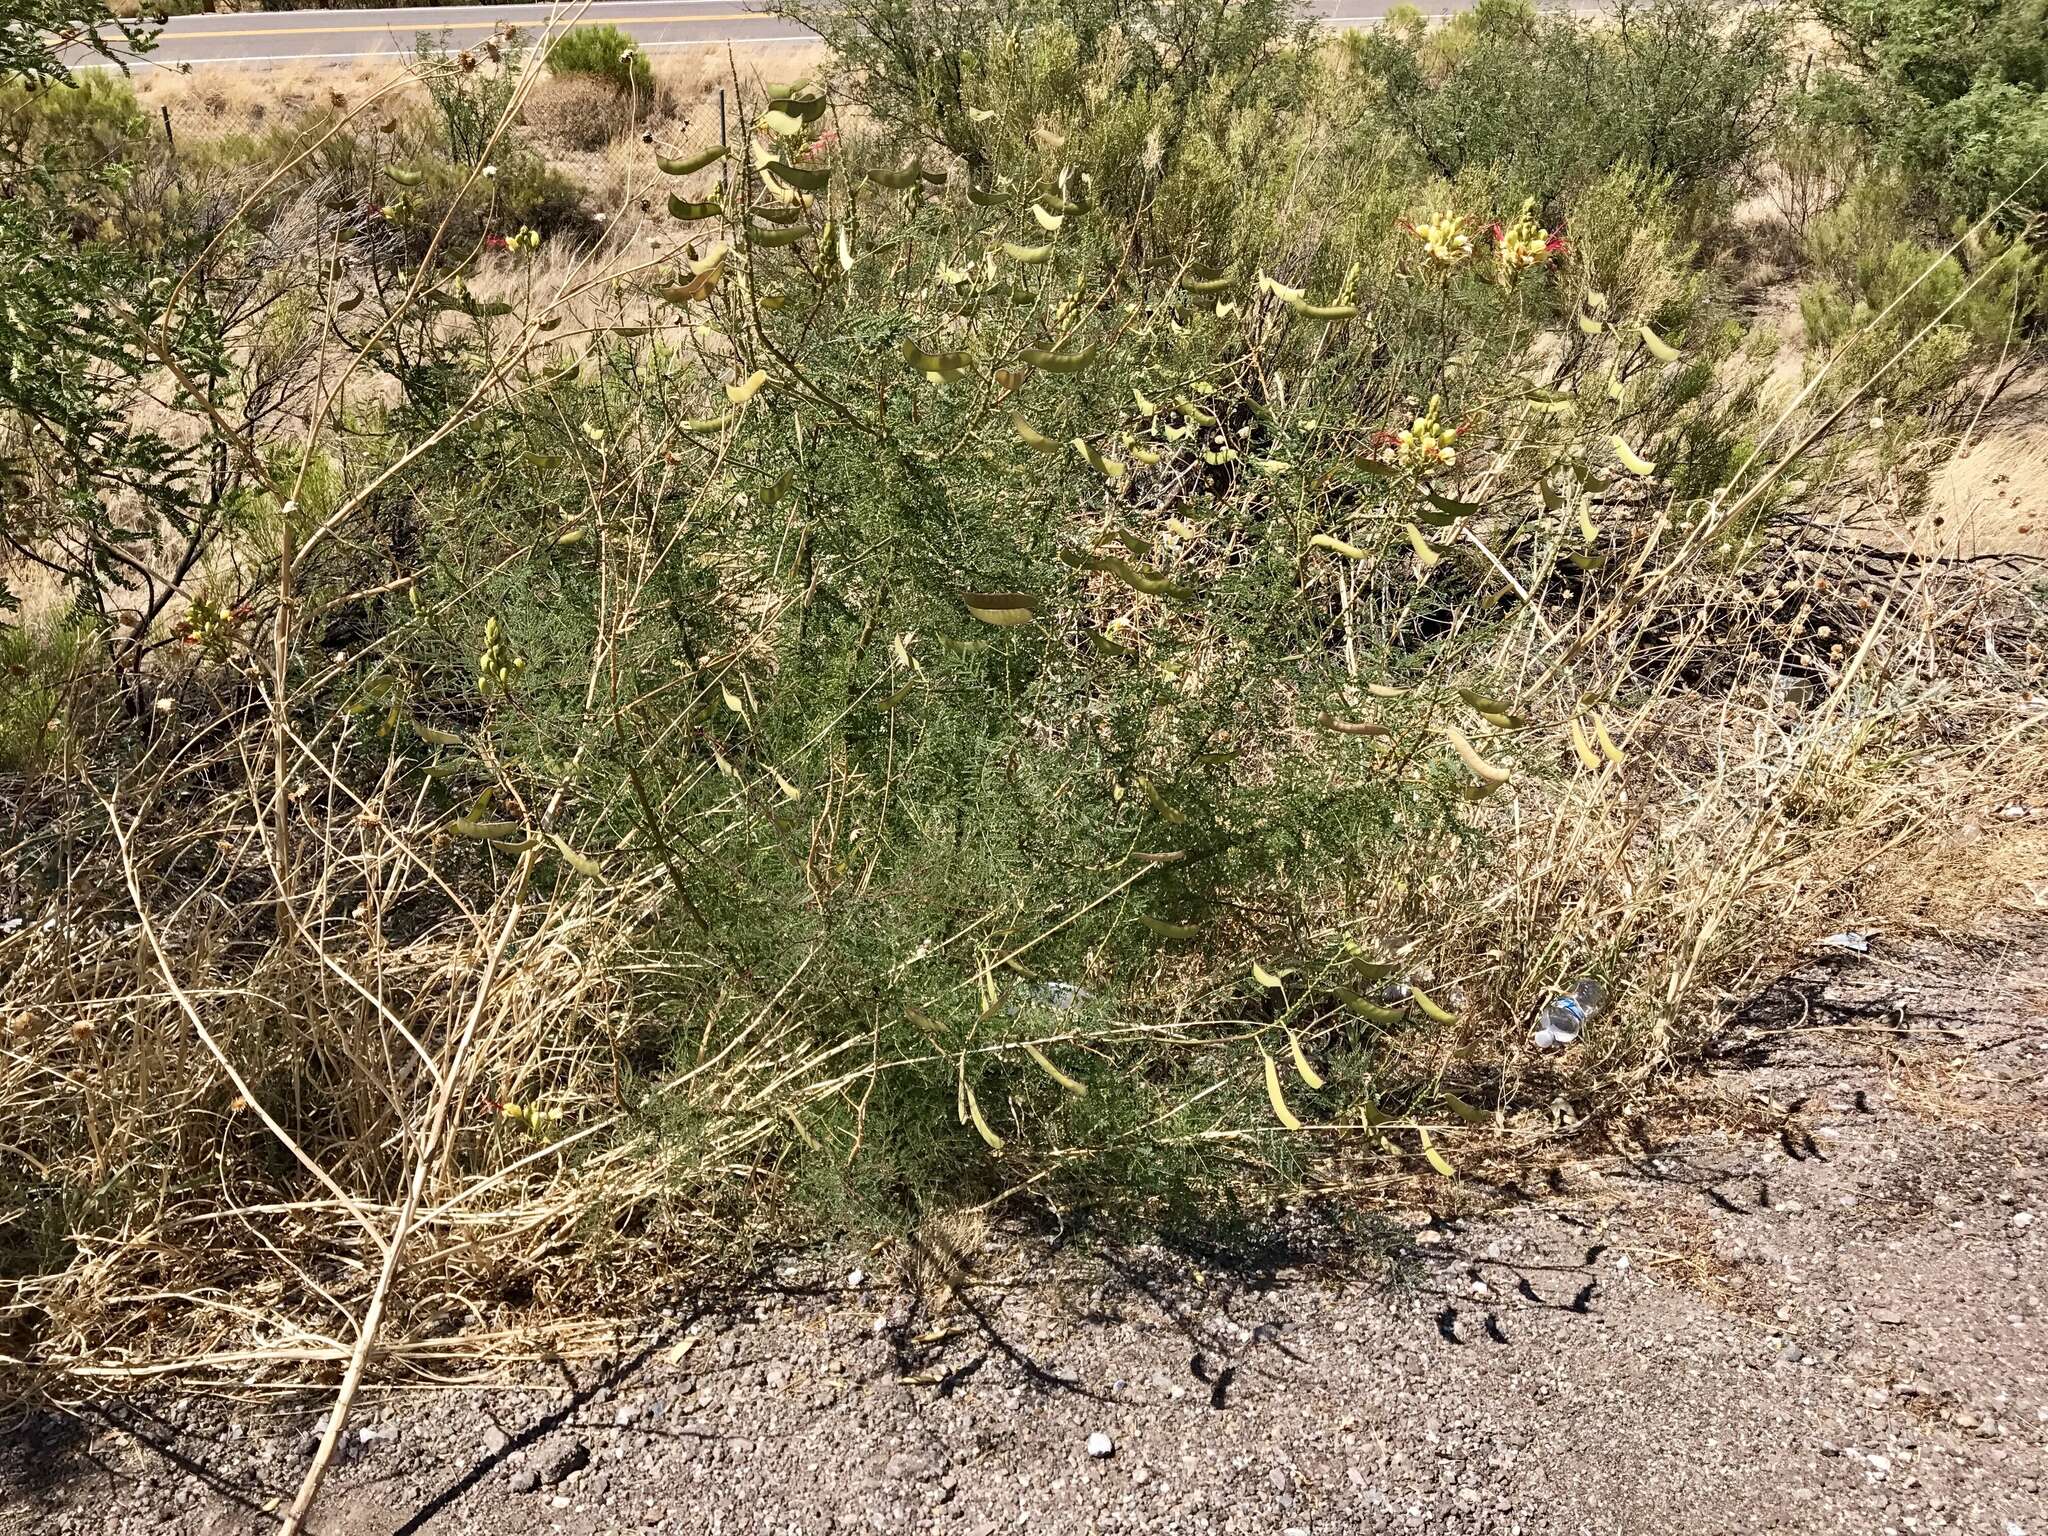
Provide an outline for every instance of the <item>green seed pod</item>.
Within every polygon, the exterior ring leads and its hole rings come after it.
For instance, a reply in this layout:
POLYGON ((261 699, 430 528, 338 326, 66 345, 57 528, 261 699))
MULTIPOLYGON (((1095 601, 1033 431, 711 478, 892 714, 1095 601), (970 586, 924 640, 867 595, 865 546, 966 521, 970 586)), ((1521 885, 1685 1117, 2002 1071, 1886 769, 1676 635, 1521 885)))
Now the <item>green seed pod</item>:
POLYGON ((670 158, 656 153, 657 168, 665 174, 672 176, 688 175, 705 168, 727 157, 728 149, 722 145, 704 151, 696 155, 679 158, 670 158))

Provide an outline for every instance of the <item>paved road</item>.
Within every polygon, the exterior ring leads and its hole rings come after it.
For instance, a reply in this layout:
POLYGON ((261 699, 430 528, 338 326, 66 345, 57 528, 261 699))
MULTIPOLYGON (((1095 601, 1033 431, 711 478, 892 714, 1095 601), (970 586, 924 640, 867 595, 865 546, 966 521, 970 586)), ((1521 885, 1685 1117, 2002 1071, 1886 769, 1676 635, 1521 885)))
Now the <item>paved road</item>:
MULTIPOLYGON (((536 30, 578 21, 616 25, 649 50, 728 42, 761 45, 802 44, 814 36, 804 29, 763 14, 747 0, 600 0, 586 5, 517 4, 180 16, 172 19, 143 67, 264 65, 292 61, 333 60, 411 53, 416 33, 448 31, 458 43, 485 38, 502 22, 536 30)), ((1331 25, 1371 21, 1383 16, 1396 0, 1310 0, 1331 25)), ((1462 8, 1466 0, 1451 0, 1433 9, 1462 8)))

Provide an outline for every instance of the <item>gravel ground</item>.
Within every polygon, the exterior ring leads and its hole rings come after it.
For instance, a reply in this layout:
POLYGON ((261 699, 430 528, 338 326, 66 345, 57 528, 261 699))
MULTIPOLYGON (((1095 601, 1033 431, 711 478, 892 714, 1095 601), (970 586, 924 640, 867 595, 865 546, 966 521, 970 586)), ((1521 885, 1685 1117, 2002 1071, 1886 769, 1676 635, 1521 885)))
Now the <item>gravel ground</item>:
MULTIPOLYGON (((1548 1187, 1479 1217, 1399 1213, 1349 1251, 1219 1262, 1157 1249, 1075 1256, 1018 1234, 993 1234, 956 1302, 927 1304, 841 1264, 793 1266, 739 1314, 672 1320, 632 1359, 561 1367, 528 1390, 409 1392, 364 1400, 313 1527, 332 1536, 473 1532, 1084 1532, 1859 1533, 2048 1534, 2048 1363, 2042 1301, 2048 1261, 2048 1019, 2041 988, 2048 933, 1996 947, 1828 955, 1764 995, 1729 1032, 1699 1132, 1563 1169, 1548 1187)), ((0 1455, 0 1533, 269 1531, 305 1465, 320 1407, 151 1398, 15 1428, 0 1455)))

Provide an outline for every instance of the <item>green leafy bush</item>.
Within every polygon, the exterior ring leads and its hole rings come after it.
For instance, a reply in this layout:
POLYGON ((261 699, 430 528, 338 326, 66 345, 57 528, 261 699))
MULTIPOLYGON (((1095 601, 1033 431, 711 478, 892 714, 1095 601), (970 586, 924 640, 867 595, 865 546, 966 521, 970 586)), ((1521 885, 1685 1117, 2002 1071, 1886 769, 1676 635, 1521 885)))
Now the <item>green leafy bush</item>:
POLYGON ((475 252, 492 236, 506 237, 530 227, 545 236, 579 238, 594 234, 601 227, 589 206, 587 190, 531 149, 513 147, 487 167, 473 168, 438 157, 422 157, 408 169, 421 178, 411 186, 370 185, 369 195, 384 198, 382 218, 410 253, 421 254, 436 238, 448 252, 475 252))
POLYGON ((644 51, 618 27, 606 25, 572 27, 552 41, 547 56, 548 66, 559 75, 577 75, 609 83, 620 95, 634 94, 644 102, 652 99, 653 71, 644 51))
POLYGON ((92 72, 64 85, 31 85, 16 81, 0 83, 0 156, 18 163, 29 161, 80 168, 126 157, 148 129, 128 80, 110 72, 92 72))
MULTIPOLYGON (((1281 1130, 1261 1053, 1287 1061, 1297 1037, 1318 1067, 1288 1069, 1287 1113, 1335 1124, 1361 1096, 1419 1113, 1434 1072, 1429 1019, 1398 998, 1378 1002, 1381 964, 1428 985, 1447 979, 1462 947, 1441 929, 1487 880, 1501 832, 1445 727, 1479 732, 1534 790, 1558 772, 1504 735, 1456 687, 1492 687, 1517 628, 1512 593, 1456 531, 1482 504, 1531 590, 1560 604, 1599 601, 1664 509, 1690 530, 1698 503, 1729 481, 1755 416, 1710 293, 1659 186, 1622 171, 1586 189, 1565 249, 1506 208, 1446 216, 1472 237, 1460 254, 1432 257, 1403 212, 1423 219, 1428 189, 1380 184, 1354 214, 1259 252, 1153 247, 1137 262, 1065 155, 1039 140, 1003 146, 987 170, 1015 190, 986 211, 918 174, 903 182, 885 140, 843 141, 822 169, 853 206, 844 243, 825 240, 821 202, 796 246, 735 210, 738 250, 661 279, 731 351, 607 346, 549 389, 547 410, 491 414, 449 436, 407 473, 442 558, 422 574, 402 707, 424 721, 463 721, 519 777, 575 765, 577 848, 656 848, 668 900, 648 914, 649 1078, 680 1072, 705 1049, 696 1022, 773 1003, 793 1179, 833 1209, 902 1210, 943 1189, 980 1197, 1029 1170, 1063 1204, 1153 1218, 1214 1203, 1253 1166, 1296 1169, 1304 1153, 1281 1130), (1547 337, 1600 293, 1603 318, 1556 356, 1547 337), (1639 446, 1659 476, 1649 500, 1615 486, 1639 446), (593 719, 587 658, 601 654, 618 698, 593 719), (837 1089, 853 1056, 882 1063, 874 1091, 837 1089), (629 622, 607 605, 632 562, 629 622), (1256 982, 1254 959, 1297 978, 1275 990, 1256 982)), ((1488 932, 1496 960, 1483 988, 1512 1014, 1547 983, 1546 966, 1647 964, 1604 926, 1548 909, 1542 934, 1488 932)), ((781 201, 772 169, 746 195, 781 201)), ((456 799, 482 789, 465 773, 446 783, 456 799)))
POLYGON ((1847 67, 1822 74, 1809 107, 1822 118, 1851 125, 1866 137, 1883 163, 1912 177, 1914 192, 1942 218, 1975 217, 2006 198, 2015 200, 2014 219, 2048 206, 2048 6, 2041 0, 1818 0, 1814 11, 1845 57, 1847 67))
MULTIPOLYGON (((5 302, 0 304, 0 549, 60 579, 68 597, 101 616, 130 599, 151 619, 169 602, 171 585, 150 576, 138 557, 164 553, 174 567, 204 549, 237 477, 203 472, 221 439, 218 422, 173 423, 174 413, 152 409, 161 371, 175 370, 196 381, 221 376, 224 318, 211 293, 171 306, 170 278, 204 247, 208 234, 191 221, 168 227, 136 216, 166 201, 142 196, 141 169, 130 160, 144 140, 126 82, 66 82, 49 75, 51 84, 0 87, 13 109, 0 140, 0 268, 9 274, 5 302)), ((5 568, 0 570, 0 613, 15 607, 5 568)), ((235 287, 224 263, 222 295, 235 287)))
POLYGON ((1019 0, 851 0, 773 0, 768 9, 818 33, 834 51, 842 92, 899 135, 906 155, 924 143, 957 155, 977 171, 1040 126, 1042 118, 1071 119, 1080 105, 1144 118, 1135 143, 1150 171, 1170 162, 1192 116, 1225 116, 1289 76, 1299 79, 1310 53, 1300 46, 1308 25, 1285 0, 1068 0, 1054 11, 1019 0))
POLYGON ((1727 6, 1696 0, 1625 3, 1600 16, 1538 11, 1521 0, 1483 0, 1444 29, 1431 29, 1418 13, 1390 17, 1388 26, 1347 35, 1346 44, 1370 112, 1385 117, 1417 166, 1449 178, 1483 166, 1511 197, 1529 196, 1546 206, 1622 163, 1639 165, 1667 181, 1677 199, 1708 213, 1729 206, 1775 127, 1786 94, 1783 9, 1770 5, 1727 6))
POLYGON ((2025 241, 1989 228, 1972 234, 1952 250, 1917 237, 1908 214, 1913 195, 1901 179, 1879 175, 1860 182, 1838 207, 1814 220, 1804 245, 1814 276, 1800 294, 1805 331, 1817 350, 1833 356, 1825 399, 1853 389, 1911 338, 1924 335, 1906 366, 1888 376, 1883 391, 1892 400, 1912 405, 1936 403, 1963 381, 1973 365, 1997 360, 2008 364, 2031 355, 2048 323, 2048 258, 2025 241))

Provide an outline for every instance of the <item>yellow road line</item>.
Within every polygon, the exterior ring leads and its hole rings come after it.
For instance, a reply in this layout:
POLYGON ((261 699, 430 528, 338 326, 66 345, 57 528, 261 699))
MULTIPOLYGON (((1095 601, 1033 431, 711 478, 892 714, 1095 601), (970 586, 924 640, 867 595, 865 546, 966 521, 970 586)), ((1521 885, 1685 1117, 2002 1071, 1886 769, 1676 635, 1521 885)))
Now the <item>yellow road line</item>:
MULTIPOLYGON (((390 33, 404 29, 396 24, 371 25, 353 24, 340 26, 306 26, 196 31, 188 34, 166 31, 163 41, 174 46, 177 42, 240 38, 275 37, 309 37, 351 33, 390 33)), ((611 25, 626 28, 678 22, 716 22, 765 19, 758 12, 698 13, 613 19, 611 25)), ((419 29, 428 31, 493 30, 501 23, 479 21, 449 23, 419 29)), ((522 26, 523 31, 545 31, 543 24, 535 23, 522 26)))

